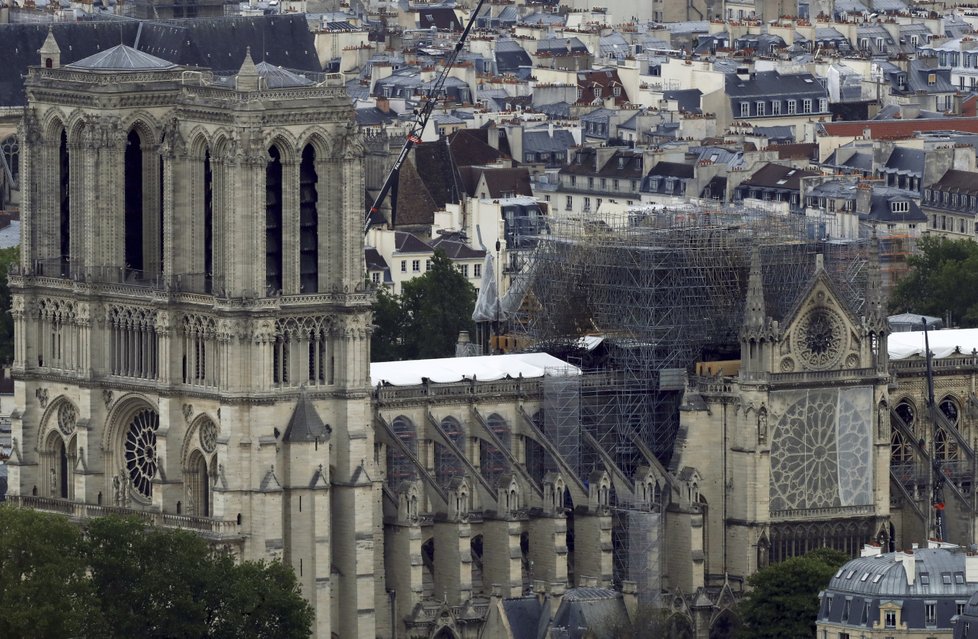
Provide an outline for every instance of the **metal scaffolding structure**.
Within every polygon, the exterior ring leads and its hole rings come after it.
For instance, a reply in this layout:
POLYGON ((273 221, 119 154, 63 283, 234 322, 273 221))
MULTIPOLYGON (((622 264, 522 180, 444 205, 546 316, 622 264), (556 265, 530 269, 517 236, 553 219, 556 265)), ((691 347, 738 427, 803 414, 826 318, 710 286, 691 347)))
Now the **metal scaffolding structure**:
MULTIPOLYGON (((803 217, 742 208, 686 210, 641 210, 596 218, 560 217, 550 219, 549 234, 541 236, 524 272, 527 293, 511 327, 525 343, 572 343, 587 335, 602 337, 599 371, 574 380, 553 379, 544 388, 546 434, 585 480, 610 459, 624 476, 632 477, 649 452, 668 468, 679 424, 679 408, 687 370, 699 360, 739 359, 739 342, 752 250, 757 247, 760 253, 767 315, 779 320, 787 316, 814 273, 816 254, 820 254, 840 296, 856 310, 862 307, 867 271, 867 241, 825 241, 815 237, 815 226, 803 217), (603 452, 584 442, 589 434, 603 452)), ((657 578, 634 569, 635 553, 646 553, 647 517, 629 514, 634 508, 621 499, 617 505, 615 576, 650 584, 657 578)))

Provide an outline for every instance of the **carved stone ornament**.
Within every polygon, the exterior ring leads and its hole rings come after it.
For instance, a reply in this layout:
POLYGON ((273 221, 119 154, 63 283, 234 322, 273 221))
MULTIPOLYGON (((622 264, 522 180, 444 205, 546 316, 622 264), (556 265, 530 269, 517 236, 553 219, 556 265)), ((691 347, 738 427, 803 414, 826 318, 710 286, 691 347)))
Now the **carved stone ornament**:
POLYGON ((845 331, 843 322, 839 315, 824 307, 815 307, 803 316, 799 325, 793 342, 799 357, 808 368, 819 370, 827 369, 837 364, 841 357, 845 338, 845 331))
POLYGON ((102 398, 106 408, 110 406, 113 400, 113 391, 106 389, 102 391, 102 398))
POLYGON ((194 413, 193 406, 190 404, 183 404, 182 411, 186 421, 189 423, 194 413))
POLYGON ((77 422, 77 411, 74 405, 67 401, 62 401, 58 407, 57 416, 57 421, 59 429, 64 435, 69 435, 75 430, 77 422))
POLYGON ((46 407, 49 401, 48 390, 45 388, 39 388, 35 390, 35 395, 39 402, 42 409, 46 407))

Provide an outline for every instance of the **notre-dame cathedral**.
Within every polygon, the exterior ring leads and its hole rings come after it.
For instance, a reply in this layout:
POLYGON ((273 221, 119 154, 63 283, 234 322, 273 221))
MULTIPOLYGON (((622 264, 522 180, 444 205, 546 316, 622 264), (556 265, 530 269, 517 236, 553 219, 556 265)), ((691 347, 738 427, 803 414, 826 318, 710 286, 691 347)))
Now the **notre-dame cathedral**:
MULTIPOLYGON (((928 533, 925 474, 903 472, 926 463, 927 435, 901 405, 921 406, 920 361, 890 370, 876 254, 870 251, 866 304, 856 312, 817 260, 792 309, 775 318, 766 304, 760 252, 753 255, 739 358, 686 379, 674 449, 668 467, 637 439, 629 468, 578 428, 574 369, 556 359, 485 359, 473 373, 448 381, 425 376, 397 384, 388 368, 369 364, 372 293, 364 287, 362 241, 364 150, 340 76, 299 75, 246 57, 233 76, 186 68, 123 45, 62 66, 58 44, 50 34, 25 82, 29 101, 22 124, 23 222, 20 269, 10 277, 16 335, 11 501, 81 519, 112 513, 137 514, 158 525, 190 529, 245 559, 281 559, 291 565, 316 612, 316 637, 514 637, 519 624, 532 623, 545 638, 574 623, 608 626, 650 603, 667 609, 670 637, 726 637, 734 624, 730 609, 747 576, 766 564, 827 544, 853 553, 865 542, 904 543, 928 533), (597 462, 585 475, 579 461, 586 447, 597 462)), ((965 431, 972 421, 961 365, 940 382, 946 432, 965 431)), ((974 531, 973 507, 964 496, 948 524, 956 535, 974 531)), ((957 440, 944 442, 944 455, 974 464, 973 452, 957 440)), ((952 490, 971 495, 965 470, 952 490)))

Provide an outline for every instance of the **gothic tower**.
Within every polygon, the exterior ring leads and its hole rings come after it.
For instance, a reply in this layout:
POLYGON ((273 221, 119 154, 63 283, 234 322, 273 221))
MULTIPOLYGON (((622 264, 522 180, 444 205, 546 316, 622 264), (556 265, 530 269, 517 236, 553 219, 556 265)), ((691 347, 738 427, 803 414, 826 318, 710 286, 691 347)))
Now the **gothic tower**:
POLYGON ((384 597, 378 482, 368 390, 370 303, 361 275, 362 147, 353 128, 353 111, 340 77, 306 77, 246 57, 238 74, 222 77, 200 69, 190 70, 122 45, 59 67, 53 41, 43 55, 54 62, 31 69, 26 84, 29 100, 22 131, 25 180, 20 270, 11 276, 16 337, 11 499, 84 517, 138 510, 160 525, 191 528, 248 559, 281 558, 291 564, 316 612, 316 636, 373 637, 384 632, 386 610, 373 610, 384 597))

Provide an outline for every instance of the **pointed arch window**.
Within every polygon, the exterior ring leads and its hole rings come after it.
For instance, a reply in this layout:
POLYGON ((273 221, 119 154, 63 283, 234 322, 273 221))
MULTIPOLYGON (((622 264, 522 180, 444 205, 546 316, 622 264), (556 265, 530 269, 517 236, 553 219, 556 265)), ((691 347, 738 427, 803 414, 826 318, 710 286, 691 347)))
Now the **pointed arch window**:
POLYGON ((60 138, 59 153, 59 234, 60 242, 59 246, 61 262, 61 276, 66 278, 69 274, 70 254, 71 243, 70 238, 70 210, 71 206, 70 199, 70 161, 68 144, 66 131, 62 130, 60 138))
POLYGON ((891 463, 899 465, 904 465, 912 462, 912 451, 910 445, 899 431, 894 430, 891 436, 891 463))
POLYGON ((935 453, 938 460, 945 462, 956 461, 959 456, 959 449, 956 441, 945 428, 938 428, 935 437, 935 453))
POLYGON ((280 151, 275 145, 268 150, 270 159, 266 166, 266 206, 265 249, 266 291, 268 295, 276 295, 281 293, 283 286, 283 230, 282 226, 283 214, 283 170, 280 151))
POLYGON ((299 245, 300 293, 314 293, 318 291, 318 174, 316 170, 316 154, 312 145, 307 145, 303 150, 300 168, 299 245))
POLYGON ((140 271, 144 270, 143 239, 143 191, 144 187, 142 142, 139 133, 134 129, 128 133, 124 158, 124 209, 125 213, 124 222, 124 252, 125 266, 127 270, 140 271))

